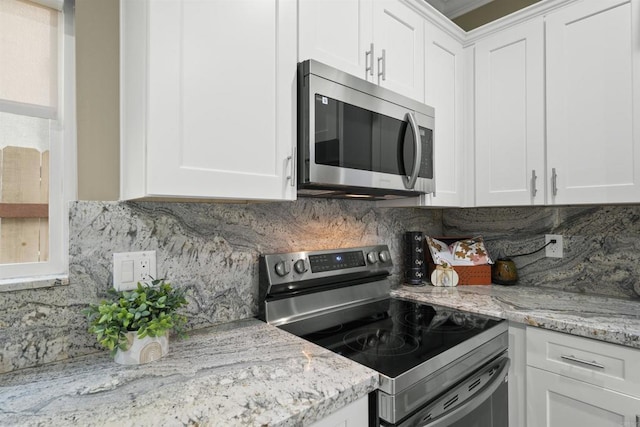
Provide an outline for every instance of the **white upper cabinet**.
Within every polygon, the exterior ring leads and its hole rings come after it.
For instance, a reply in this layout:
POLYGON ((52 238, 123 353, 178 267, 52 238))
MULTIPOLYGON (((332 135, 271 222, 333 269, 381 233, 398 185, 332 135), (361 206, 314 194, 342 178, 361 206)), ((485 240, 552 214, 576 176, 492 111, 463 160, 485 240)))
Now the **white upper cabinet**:
POLYGON ((473 178, 464 174, 464 161, 466 154, 464 149, 463 130, 464 99, 463 88, 463 82, 465 66, 462 44, 457 40, 430 22, 425 21, 425 103, 435 108, 435 150, 434 148, 436 190, 434 195, 430 195, 430 206, 463 206, 464 180, 473 178))
POLYGON ((373 5, 372 0, 299 0, 299 61, 313 59, 358 77, 373 81, 373 69, 368 69, 374 60, 371 51, 372 47, 373 5))
POLYGON ((381 85, 401 94, 424 102, 424 75, 423 18, 398 0, 375 0, 373 11, 373 36, 376 77, 375 82, 381 85))
POLYGON ((435 193, 412 198, 387 200, 378 202, 378 206, 389 207, 418 207, 422 206, 437 207, 460 207, 466 205, 466 192, 465 179, 472 179, 465 172, 466 161, 470 158, 469 151, 465 149, 464 121, 465 107, 465 90, 464 86, 468 64, 468 54, 464 51, 462 43, 463 34, 461 30, 458 38, 440 28, 435 22, 423 19, 424 39, 422 45, 424 49, 424 73, 425 103, 435 108, 434 150, 435 168, 434 166, 436 188, 435 193))
POLYGON ((557 204, 640 202, 640 3, 636 0, 599 0, 577 2, 548 15, 546 19, 547 133, 548 159, 547 163, 549 202, 557 204))
POLYGON ((423 76, 423 18, 399 0, 299 0, 299 46, 298 61, 313 59, 420 101, 424 101, 423 76))
POLYGON ((476 67, 475 72, 475 127, 475 154, 476 206, 544 204, 545 200, 544 193, 544 41, 544 29, 542 16, 500 31, 478 41, 475 46, 476 67))
POLYGON ((130 199, 155 197, 286 200, 295 198, 295 188, 291 181, 295 138, 296 4, 286 0, 201 1, 171 0, 121 1, 121 199, 130 199))

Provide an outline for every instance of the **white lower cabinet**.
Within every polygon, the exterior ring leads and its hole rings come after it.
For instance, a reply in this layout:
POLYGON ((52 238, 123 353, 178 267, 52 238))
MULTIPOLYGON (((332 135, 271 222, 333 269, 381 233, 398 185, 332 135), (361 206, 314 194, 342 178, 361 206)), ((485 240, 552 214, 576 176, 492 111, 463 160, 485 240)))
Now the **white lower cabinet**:
POLYGON ((640 366, 637 362, 640 358, 640 350, 577 336, 529 327, 526 332, 527 348, 527 360, 526 415, 528 427, 584 427, 591 426, 606 427, 610 426, 627 427, 635 427, 640 420, 640 366))
POLYGON ((590 426, 599 427, 635 427, 640 413, 640 399, 624 394, 536 368, 527 367, 527 400, 528 404, 527 419, 527 426, 532 427, 542 426, 553 427, 586 427, 590 426))
POLYGON ((522 324, 513 322, 509 322, 509 347, 508 352, 510 360, 510 364, 508 378, 509 420, 509 427, 526 427, 526 326, 522 324))
POLYGON ((368 427, 368 396, 364 396, 358 400, 342 408, 319 421, 314 423, 309 427, 368 427))

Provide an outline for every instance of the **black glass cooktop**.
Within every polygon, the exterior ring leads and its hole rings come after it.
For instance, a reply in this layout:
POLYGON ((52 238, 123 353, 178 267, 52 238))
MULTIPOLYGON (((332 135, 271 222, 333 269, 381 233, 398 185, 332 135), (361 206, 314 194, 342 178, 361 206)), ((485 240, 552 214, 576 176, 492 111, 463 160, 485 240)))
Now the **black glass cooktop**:
POLYGON ((371 368, 389 377, 393 378, 498 324, 501 320, 442 307, 395 299, 388 299, 383 306, 386 310, 346 323, 333 326, 301 337, 371 368))

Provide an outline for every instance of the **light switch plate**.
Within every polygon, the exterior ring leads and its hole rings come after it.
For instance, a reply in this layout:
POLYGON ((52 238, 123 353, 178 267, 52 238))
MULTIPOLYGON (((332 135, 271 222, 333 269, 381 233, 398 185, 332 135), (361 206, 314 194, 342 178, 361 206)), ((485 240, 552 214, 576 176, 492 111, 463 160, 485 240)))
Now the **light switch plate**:
POLYGON ((115 289, 119 291, 135 289, 138 282, 144 282, 149 283, 156 278, 156 251, 142 251, 140 252, 113 253, 113 285, 115 289))

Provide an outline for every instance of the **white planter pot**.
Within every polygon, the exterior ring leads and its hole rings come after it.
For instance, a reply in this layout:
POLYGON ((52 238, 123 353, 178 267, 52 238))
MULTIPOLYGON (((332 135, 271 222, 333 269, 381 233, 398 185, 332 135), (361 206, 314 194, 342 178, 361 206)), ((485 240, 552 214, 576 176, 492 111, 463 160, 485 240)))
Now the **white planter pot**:
POLYGON ((158 359, 168 354, 168 334, 157 337, 146 337, 141 339, 137 337, 137 332, 130 332, 127 334, 128 346, 128 350, 125 351, 118 349, 114 358, 114 362, 125 365, 132 365, 148 363, 158 359))

